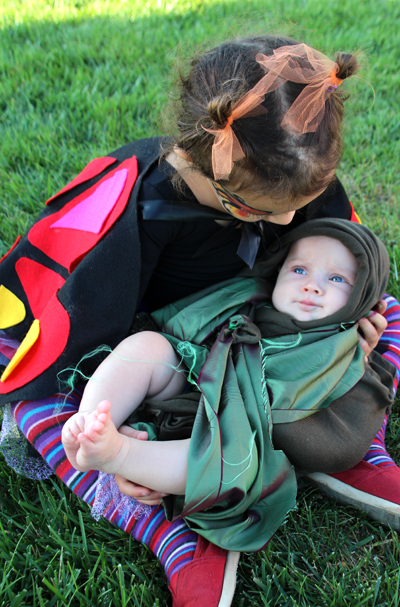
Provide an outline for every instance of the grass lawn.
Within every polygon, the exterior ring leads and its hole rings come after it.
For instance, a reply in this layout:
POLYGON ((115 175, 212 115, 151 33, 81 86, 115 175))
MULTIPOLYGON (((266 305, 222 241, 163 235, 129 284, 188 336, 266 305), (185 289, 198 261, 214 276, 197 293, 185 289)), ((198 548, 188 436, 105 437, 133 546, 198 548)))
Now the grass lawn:
MULTIPOLYGON (((309 0, 89 0, 0 0, 0 258, 20 234, 26 231, 46 200, 82 169, 88 161, 137 138, 165 133, 164 113, 171 82, 170 70, 177 58, 190 56, 195 50, 234 36, 271 31, 293 35, 334 57, 334 52, 359 50, 363 66, 360 76, 345 84, 352 96, 347 105, 346 144, 339 174, 362 220, 386 242, 392 261, 389 292, 400 299, 399 176, 395 166, 400 154, 400 79, 397 54, 400 44, 400 5, 397 1, 309 0)), ((170 604, 163 572, 149 551, 104 521, 96 522, 85 507, 55 479, 36 484, 12 472, 0 459, 0 606, 150 606, 170 604)), ((400 544, 398 535, 353 509, 342 507, 309 488, 300 494, 298 506, 263 552, 242 556, 234 606, 325 607, 397 607, 400 603, 400 544)), ((392 454, 400 464, 400 422, 394 414, 389 424, 388 443, 392 454)))

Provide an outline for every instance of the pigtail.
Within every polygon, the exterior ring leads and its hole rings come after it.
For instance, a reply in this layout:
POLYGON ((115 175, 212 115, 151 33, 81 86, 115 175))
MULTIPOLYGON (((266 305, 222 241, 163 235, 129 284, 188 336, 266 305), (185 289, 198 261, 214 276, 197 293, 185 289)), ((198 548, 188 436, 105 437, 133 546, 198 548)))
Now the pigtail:
POLYGON ((357 72, 359 67, 357 57, 356 55, 347 53, 339 52, 336 57, 335 61, 339 68, 336 74, 337 78, 343 80, 352 76, 357 72))
POLYGON ((209 119, 211 123, 211 128, 216 130, 223 129, 227 125, 229 117, 232 115, 232 109, 233 103, 230 95, 225 93, 221 95, 210 100, 207 105, 207 111, 209 119))

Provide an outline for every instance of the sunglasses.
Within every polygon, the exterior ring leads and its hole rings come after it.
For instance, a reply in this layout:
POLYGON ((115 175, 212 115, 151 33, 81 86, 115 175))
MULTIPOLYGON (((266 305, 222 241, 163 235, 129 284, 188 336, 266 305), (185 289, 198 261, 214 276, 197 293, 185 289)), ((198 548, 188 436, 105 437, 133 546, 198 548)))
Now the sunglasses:
POLYGON ((239 196, 231 194, 225 187, 214 181, 211 182, 219 198, 221 203, 227 212, 237 218, 242 219, 255 215, 260 216, 266 216, 273 215, 274 211, 265 211, 254 208, 250 206, 239 196))

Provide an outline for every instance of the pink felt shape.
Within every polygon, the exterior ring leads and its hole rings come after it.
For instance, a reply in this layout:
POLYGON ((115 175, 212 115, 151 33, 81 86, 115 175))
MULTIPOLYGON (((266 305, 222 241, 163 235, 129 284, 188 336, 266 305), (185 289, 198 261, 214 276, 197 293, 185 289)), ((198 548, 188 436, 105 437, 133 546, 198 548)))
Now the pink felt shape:
POLYGON ((116 222, 124 210, 128 202, 131 191, 136 181, 138 172, 136 156, 126 160, 105 176, 96 184, 69 202, 60 210, 44 218, 35 224, 28 233, 28 239, 30 243, 41 250, 48 256, 71 272, 116 222), (103 224, 99 233, 66 228, 50 227, 57 222, 94 193, 102 182, 109 180, 116 172, 124 169, 128 170, 126 181, 120 196, 103 224))
POLYGON ((101 230, 107 218, 116 204, 126 182, 128 173, 128 169, 123 169, 116 172, 108 179, 100 184, 94 192, 65 215, 49 227, 54 228, 66 228, 92 232, 98 234, 101 230))
POLYGON ((28 299, 32 314, 35 319, 39 319, 50 300, 54 295, 63 285, 66 281, 60 275, 39 263, 25 257, 23 257, 16 261, 15 268, 28 299))
POLYGON ((76 177, 59 192, 47 200, 46 204, 48 204, 60 195, 68 191, 74 187, 98 175, 109 166, 115 162, 116 162, 116 158, 106 157, 101 157, 92 160, 76 177))

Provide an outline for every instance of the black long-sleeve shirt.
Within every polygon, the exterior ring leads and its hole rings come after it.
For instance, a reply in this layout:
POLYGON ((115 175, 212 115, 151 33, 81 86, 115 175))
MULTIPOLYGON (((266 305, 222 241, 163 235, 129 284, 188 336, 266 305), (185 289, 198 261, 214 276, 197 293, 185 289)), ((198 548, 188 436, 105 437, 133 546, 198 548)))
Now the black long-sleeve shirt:
MULTIPOLYGON (((241 229, 234 220, 227 227, 222 227, 214 219, 176 220, 161 220, 153 219, 141 220, 140 215, 141 202, 155 200, 172 200, 178 197, 193 203, 196 199, 188 188, 182 193, 176 193, 169 178, 171 166, 164 162, 153 167, 146 176, 142 183, 138 198, 139 222, 139 231, 141 247, 141 267, 139 301, 144 300, 149 310, 152 311, 201 289, 233 277, 247 265, 238 255, 237 251, 241 238, 241 229)), ((264 231, 264 246, 272 248, 276 238, 307 220, 319 217, 336 217, 350 219, 352 211, 348 198, 340 181, 336 180, 329 189, 305 207, 297 211, 293 220, 288 226, 269 224, 264 231)), ((264 247, 260 245, 259 256, 264 253, 264 247)))

